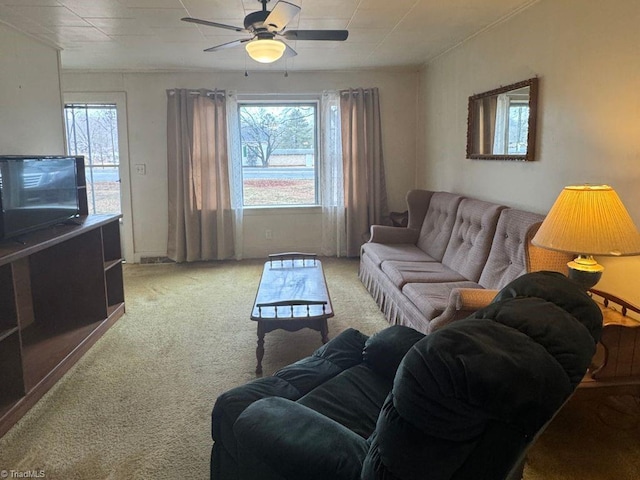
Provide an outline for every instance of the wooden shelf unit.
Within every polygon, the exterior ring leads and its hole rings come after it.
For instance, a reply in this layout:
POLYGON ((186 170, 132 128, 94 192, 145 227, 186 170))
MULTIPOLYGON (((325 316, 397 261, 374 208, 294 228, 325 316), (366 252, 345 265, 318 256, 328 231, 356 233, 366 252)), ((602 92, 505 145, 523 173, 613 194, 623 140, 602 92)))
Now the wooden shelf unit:
POLYGON ((0 386, 0 437, 4 434, 71 367, 124 312, 124 295, 119 225, 119 215, 82 215, 76 224, 59 225, 30 233, 21 237, 21 243, 9 241, 0 242, 0 386))

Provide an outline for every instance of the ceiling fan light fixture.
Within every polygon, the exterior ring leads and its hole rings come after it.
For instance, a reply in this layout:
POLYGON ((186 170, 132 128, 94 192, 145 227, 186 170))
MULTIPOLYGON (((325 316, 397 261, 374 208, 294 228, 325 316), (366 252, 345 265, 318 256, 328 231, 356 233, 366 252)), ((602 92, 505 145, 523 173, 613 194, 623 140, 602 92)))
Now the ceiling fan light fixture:
POLYGON ((262 63, 273 63, 282 57, 286 49, 286 45, 282 42, 278 40, 268 39, 256 39, 247 43, 245 47, 248 54, 255 61, 262 63))

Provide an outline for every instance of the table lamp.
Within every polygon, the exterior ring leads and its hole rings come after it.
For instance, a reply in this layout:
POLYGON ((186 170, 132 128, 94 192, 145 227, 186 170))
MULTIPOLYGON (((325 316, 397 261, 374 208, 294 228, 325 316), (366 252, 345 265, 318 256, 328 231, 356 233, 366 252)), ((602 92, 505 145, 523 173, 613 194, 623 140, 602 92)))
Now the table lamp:
POLYGON ((578 282, 587 290, 595 285, 600 280, 604 267, 598 264, 592 255, 618 256, 640 255, 640 234, 614 189, 607 185, 586 185, 565 186, 532 240, 533 245, 552 250, 573 253, 578 255, 574 260, 568 263, 569 277, 578 282))

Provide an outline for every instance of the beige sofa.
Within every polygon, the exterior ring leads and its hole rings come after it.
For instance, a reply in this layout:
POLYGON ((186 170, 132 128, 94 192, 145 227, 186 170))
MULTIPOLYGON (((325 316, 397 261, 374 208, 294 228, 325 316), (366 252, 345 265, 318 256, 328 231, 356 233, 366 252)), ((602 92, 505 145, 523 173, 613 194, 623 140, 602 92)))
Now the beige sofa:
POLYGON ((363 283, 372 295, 391 324, 406 325, 424 333, 428 333, 452 321, 466 316, 489 303, 499 289, 526 272, 548 270, 566 273, 567 255, 538 248, 530 243, 544 216, 451 193, 414 190, 407 193, 408 223, 407 228, 375 225, 371 228, 371 239, 361 247, 359 275, 363 283))

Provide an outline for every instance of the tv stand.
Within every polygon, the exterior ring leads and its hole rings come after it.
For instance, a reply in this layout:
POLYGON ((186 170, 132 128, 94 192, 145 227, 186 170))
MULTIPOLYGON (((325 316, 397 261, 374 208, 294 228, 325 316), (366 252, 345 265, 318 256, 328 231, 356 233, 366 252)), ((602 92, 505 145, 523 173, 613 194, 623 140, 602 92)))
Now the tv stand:
POLYGON ((82 223, 77 216, 66 220, 61 223, 63 225, 81 225, 82 223))
POLYGON ((24 235, 22 245, 12 241, 0 242, 0 436, 4 435, 69 369, 125 311, 119 224, 119 215, 84 215, 77 219, 79 225, 58 225, 24 235))
POLYGON ((26 246, 26 241, 24 240, 22 236, 15 236, 17 237, 12 237, 10 241, 16 244, 24 246, 25 244, 26 246))

